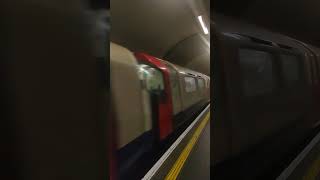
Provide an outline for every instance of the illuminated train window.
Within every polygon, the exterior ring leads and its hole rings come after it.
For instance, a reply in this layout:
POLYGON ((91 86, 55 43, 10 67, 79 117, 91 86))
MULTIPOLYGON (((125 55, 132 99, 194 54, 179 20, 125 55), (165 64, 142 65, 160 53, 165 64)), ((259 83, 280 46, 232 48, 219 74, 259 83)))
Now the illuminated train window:
POLYGON ((204 79, 200 78, 198 80, 199 89, 204 89, 205 85, 204 79))
POLYGON ((194 77, 184 77, 185 83, 185 91, 189 93, 192 92, 196 91, 196 81, 194 77))
POLYGON ((264 51, 260 51, 251 49, 239 49, 239 57, 240 65, 242 73, 242 77, 244 93, 247 96, 253 96, 262 95, 267 93, 271 93, 275 88, 275 84, 273 74, 273 64, 272 62, 273 58, 272 54, 264 51))
POLYGON ((139 76, 142 81, 143 87, 147 89, 149 91, 160 91, 164 90, 164 85, 163 76, 160 70, 159 70, 148 65, 142 64, 140 65, 139 66, 139 76))

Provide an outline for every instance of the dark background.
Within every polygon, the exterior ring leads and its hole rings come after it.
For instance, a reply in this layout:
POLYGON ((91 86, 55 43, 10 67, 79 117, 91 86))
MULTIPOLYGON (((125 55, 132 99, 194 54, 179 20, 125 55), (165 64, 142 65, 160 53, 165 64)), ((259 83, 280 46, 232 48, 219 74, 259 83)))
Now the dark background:
POLYGON ((281 33, 290 36, 299 40, 313 44, 320 47, 320 0, 213 0, 211 3, 211 9, 212 19, 214 20, 213 12, 221 14, 249 22, 273 31, 281 33))

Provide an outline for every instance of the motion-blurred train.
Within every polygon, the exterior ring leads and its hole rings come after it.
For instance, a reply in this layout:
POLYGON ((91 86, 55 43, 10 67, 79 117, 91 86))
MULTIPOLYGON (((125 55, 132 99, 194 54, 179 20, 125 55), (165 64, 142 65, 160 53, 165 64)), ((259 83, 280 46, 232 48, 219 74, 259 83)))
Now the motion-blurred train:
POLYGON ((248 154, 257 154, 259 148, 264 154, 259 161, 266 164, 269 157, 275 157, 279 159, 296 147, 315 131, 320 121, 319 111, 320 77, 320 50, 313 46, 291 38, 255 27, 223 21, 212 26, 216 27, 214 34, 214 46, 212 66, 212 71, 220 75, 213 79, 213 83, 217 84, 214 89, 213 99, 216 109, 214 109, 215 119, 212 123, 212 139, 213 145, 212 154, 214 166, 248 154))
POLYGON ((111 82, 111 88, 112 104, 114 115, 117 144, 115 149, 129 149, 129 151, 135 151, 134 147, 142 148, 151 144, 157 144, 162 142, 176 130, 186 122, 186 117, 202 108, 209 102, 210 92, 210 78, 205 75, 179 66, 144 53, 134 53, 119 45, 112 43, 110 44, 111 82))

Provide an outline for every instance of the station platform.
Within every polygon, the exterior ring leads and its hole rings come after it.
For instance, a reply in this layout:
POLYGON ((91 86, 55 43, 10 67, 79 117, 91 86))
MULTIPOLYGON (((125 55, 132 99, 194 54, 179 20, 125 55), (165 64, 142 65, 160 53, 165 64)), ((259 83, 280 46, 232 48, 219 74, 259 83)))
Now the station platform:
POLYGON ((180 136, 177 139, 147 173, 143 178, 143 180, 148 180, 165 179, 169 180, 180 179, 186 180, 190 179, 204 179, 202 180, 210 179, 210 105, 208 105, 180 136))
POLYGON ((278 180, 319 180, 320 178, 320 131, 303 150, 280 175, 277 179, 278 180))

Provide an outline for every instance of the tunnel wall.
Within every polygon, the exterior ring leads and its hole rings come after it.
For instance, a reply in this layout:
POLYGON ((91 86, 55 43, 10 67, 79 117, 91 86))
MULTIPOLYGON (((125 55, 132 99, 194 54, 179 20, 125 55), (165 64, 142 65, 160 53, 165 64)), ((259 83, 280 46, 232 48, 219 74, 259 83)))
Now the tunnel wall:
POLYGON ((164 57, 164 59, 171 61, 171 62, 188 68, 205 74, 209 76, 210 76, 210 49, 209 42, 208 38, 201 36, 203 35, 197 34, 195 34, 183 40, 178 43, 168 51, 164 57))

